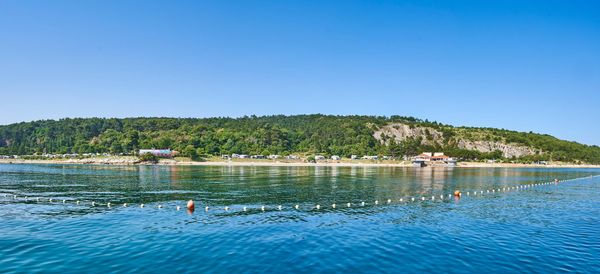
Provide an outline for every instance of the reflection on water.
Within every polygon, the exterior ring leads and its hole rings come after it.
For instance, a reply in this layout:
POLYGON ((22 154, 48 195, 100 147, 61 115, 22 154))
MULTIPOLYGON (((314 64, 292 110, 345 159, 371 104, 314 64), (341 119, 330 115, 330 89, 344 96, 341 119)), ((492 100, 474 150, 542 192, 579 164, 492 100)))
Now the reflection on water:
POLYGON ((426 272, 442 270, 452 272, 554 272, 565 271, 598 272, 600 248, 600 178, 584 179, 556 186, 444 201, 383 205, 383 201, 404 197, 437 196, 458 190, 468 191, 515 186, 557 179, 568 179, 600 174, 598 169, 497 168, 408 168, 355 166, 351 167, 131 166, 67 165, 0 165, 0 193, 65 200, 66 204, 0 197, 0 272, 172 272, 176 271, 191 272, 426 272), (77 200, 102 204, 146 204, 147 208, 115 206, 109 210, 106 206, 75 205, 77 200), (189 198, 198 202, 194 214, 174 210, 175 205, 183 206, 189 198), (368 206, 342 207, 346 202, 355 205, 367 201, 368 206), (221 208, 207 213, 202 208, 206 206, 221 208), (324 205, 321 210, 310 210, 317 204, 324 205), (333 211, 330 206, 333 202, 341 206, 333 211), (303 210, 293 210, 294 204, 299 204, 303 210), (375 200, 382 201, 382 205, 372 206, 375 200), (227 212, 221 209, 225 206, 235 209, 227 212), (245 206, 251 209, 246 212, 239 210, 245 206), (268 206, 265 212, 258 210, 262 206, 268 206), (283 211, 274 209, 283 204, 283 211), (157 204, 166 206, 159 210, 157 204))
POLYGON ((356 166, 350 167, 290 167, 224 166, 197 167, 183 166, 146 166, 52 165, 1 165, 0 191, 21 196, 88 201, 100 203, 150 203, 195 200, 211 206, 221 206, 242 205, 249 206, 270 205, 352 203, 410 197, 447 195, 457 189, 465 191, 514 186, 536 182, 579 177, 595 173, 589 170, 482 168, 447 168, 441 167, 409 168, 356 166))

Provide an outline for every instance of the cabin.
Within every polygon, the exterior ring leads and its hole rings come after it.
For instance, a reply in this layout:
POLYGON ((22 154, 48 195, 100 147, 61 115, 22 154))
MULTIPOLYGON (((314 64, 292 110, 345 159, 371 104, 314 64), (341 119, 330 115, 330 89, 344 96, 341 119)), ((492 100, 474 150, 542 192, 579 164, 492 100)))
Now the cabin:
POLYGON ((331 158, 331 160, 335 160, 336 161, 341 159, 340 156, 336 155, 332 155, 331 158))
POLYGON ((442 162, 449 159, 449 157, 445 155, 441 154, 443 155, 435 155, 430 158, 431 161, 438 162, 442 161, 442 162))
POLYGON ((140 149, 139 152, 139 156, 149 153, 157 157, 168 158, 172 158, 176 153, 177 152, 170 150, 172 149, 140 149))
POLYGON ((421 167, 429 165, 441 165, 456 166, 457 162, 456 160, 446 155, 442 152, 437 152, 433 153, 429 152, 425 152, 412 158, 413 166, 419 166, 421 167))

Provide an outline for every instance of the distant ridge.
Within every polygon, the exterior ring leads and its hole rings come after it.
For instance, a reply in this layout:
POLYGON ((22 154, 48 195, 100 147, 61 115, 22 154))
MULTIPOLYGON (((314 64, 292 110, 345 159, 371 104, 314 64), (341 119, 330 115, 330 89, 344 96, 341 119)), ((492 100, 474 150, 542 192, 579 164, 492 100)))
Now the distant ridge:
POLYGON ((197 157, 235 153, 254 154, 315 154, 348 156, 353 155, 386 155, 394 157, 410 156, 426 151, 442 151, 449 155, 467 160, 500 159, 520 162, 555 161, 596 164, 600 164, 600 147, 581 144, 576 142, 561 140, 549 135, 491 128, 455 127, 412 117, 392 116, 342 116, 313 114, 286 116, 282 115, 264 116, 248 116, 236 118, 71 118, 56 120, 44 120, 0 126, 0 155, 24 155, 50 153, 132 153, 140 148, 171 148, 180 152, 182 156, 197 157))

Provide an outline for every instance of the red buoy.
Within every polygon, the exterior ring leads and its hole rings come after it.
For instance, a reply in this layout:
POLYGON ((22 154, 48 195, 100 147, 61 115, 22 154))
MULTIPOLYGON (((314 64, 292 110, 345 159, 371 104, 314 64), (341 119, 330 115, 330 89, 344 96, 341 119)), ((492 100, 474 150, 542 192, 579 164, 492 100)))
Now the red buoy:
POLYGON ((189 200, 187 203, 187 209, 193 211, 195 207, 194 201, 193 200, 189 200))

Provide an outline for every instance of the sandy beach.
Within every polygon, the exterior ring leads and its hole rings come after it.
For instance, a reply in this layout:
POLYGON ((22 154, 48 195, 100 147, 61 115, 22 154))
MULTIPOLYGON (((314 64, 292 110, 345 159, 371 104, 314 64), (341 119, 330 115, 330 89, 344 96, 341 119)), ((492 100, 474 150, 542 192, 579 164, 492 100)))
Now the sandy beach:
MULTIPOLYGON (((312 163, 297 161, 256 160, 240 161, 193 161, 166 159, 161 159, 157 165, 201 166, 294 166, 298 167, 319 166, 350 167, 414 167, 410 161, 372 161, 368 162, 362 161, 332 161, 312 163)), ((137 157, 127 156, 121 157, 101 157, 78 159, 38 159, 34 160, 24 159, 0 159, 0 164, 84 164, 107 165, 152 165, 148 163, 140 163, 137 157)), ((546 165, 507 163, 460 162, 455 167, 461 168, 478 167, 491 167, 514 168, 532 167, 543 168, 600 168, 600 165, 595 165, 564 163, 550 163, 546 165)), ((431 166, 434 167, 446 167, 444 166, 431 166)))

